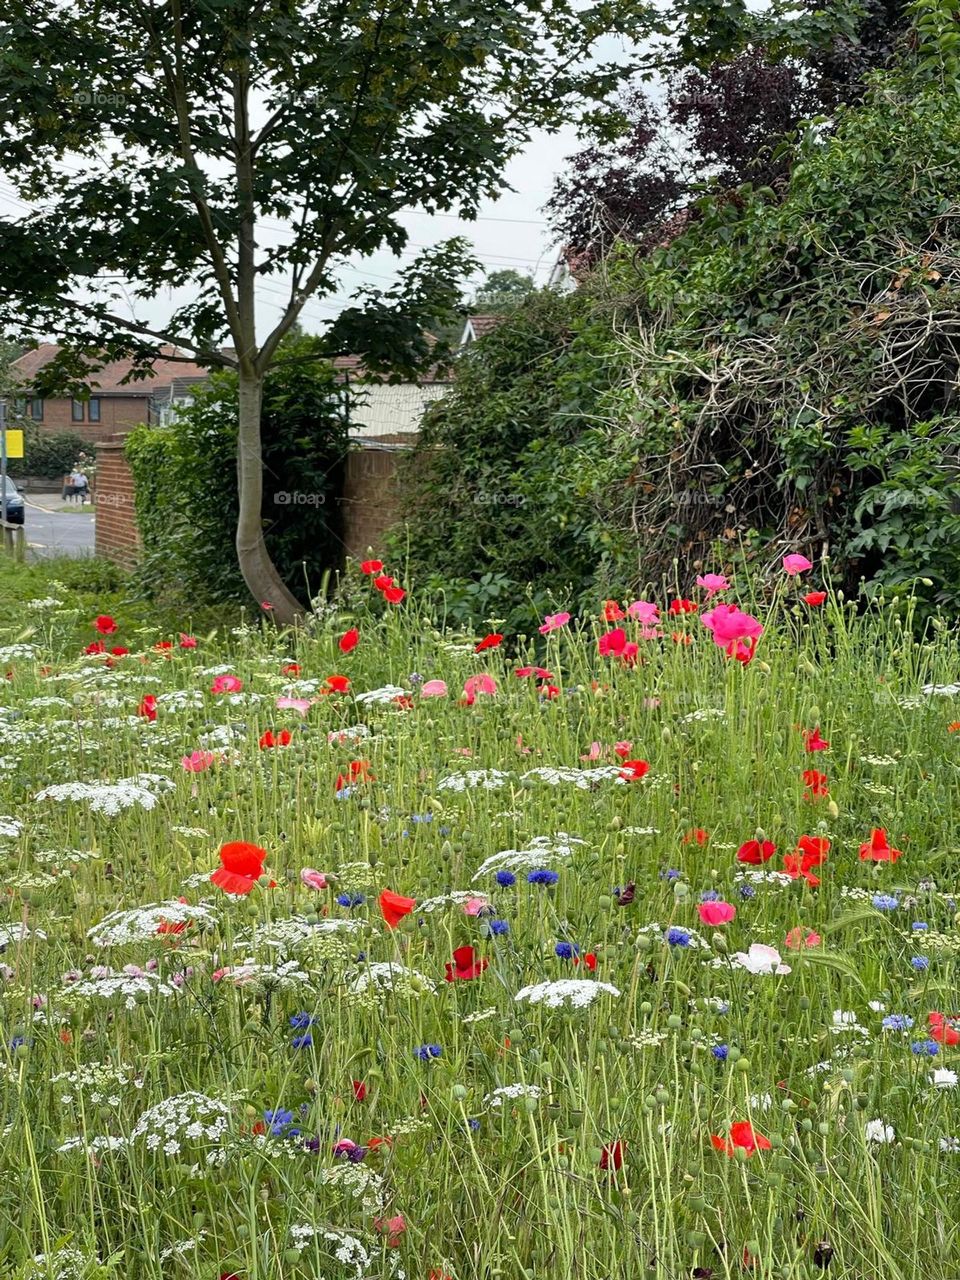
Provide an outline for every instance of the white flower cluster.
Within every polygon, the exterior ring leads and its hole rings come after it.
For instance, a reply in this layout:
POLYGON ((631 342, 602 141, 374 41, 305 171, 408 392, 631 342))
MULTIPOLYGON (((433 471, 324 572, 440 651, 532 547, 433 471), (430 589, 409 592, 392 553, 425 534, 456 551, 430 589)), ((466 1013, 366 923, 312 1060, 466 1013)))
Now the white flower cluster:
POLYGON ((0 838, 15 838, 19 837, 22 831, 22 823, 16 818, 9 816, 0 816, 0 838))
POLYGON ((34 1257, 32 1265, 25 1271, 25 1280, 80 1280, 90 1272, 91 1267, 99 1266, 99 1259, 86 1256, 78 1250, 66 1246, 57 1249, 49 1254, 39 1254, 34 1257))
POLYGON ((5 662, 16 659, 25 658, 33 658, 36 654, 37 650, 35 646, 27 644, 13 644, 6 646, 0 646, 0 662, 5 662))
POLYGON ((55 785, 44 789, 35 795, 37 800, 51 799, 61 803, 66 801, 87 802, 91 812, 115 816, 124 810, 138 805, 146 810, 152 810, 156 805, 159 795, 174 788, 173 781, 158 774, 145 773, 119 780, 115 783, 91 783, 79 781, 55 785))
POLYGON ((262 947, 272 948, 284 953, 293 951, 319 938, 355 933, 364 929, 364 922, 358 919, 345 918, 319 919, 313 923, 302 917, 295 916, 270 921, 258 926, 250 933, 238 938, 238 944, 257 950, 262 947))
POLYGON ((313 980, 310 974, 299 967, 297 961, 289 960, 274 964, 248 959, 239 964, 220 971, 220 979, 239 987, 249 987, 259 992, 275 991, 298 992, 313 985, 313 980))
POLYGON ((66 1087, 66 1091, 58 1091, 60 1104, 68 1105, 76 1101, 77 1094, 83 1095, 84 1102, 95 1105, 106 1104, 114 1108, 120 1107, 122 1093, 131 1087, 142 1091, 145 1080, 136 1075, 133 1067, 115 1067, 97 1064, 85 1064, 70 1072, 61 1073, 51 1078, 50 1084, 66 1087))
POLYGON ((155 940, 163 925, 216 924, 218 919, 215 913, 202 902, 194 905, 174 900, 112 913, 88 931, 87 936, 99 947, 119 946, 155 940))
POLYGON ((355 701, 361 705, 376 705, 392 703, 397 698, 410 696, 409 692, 401 687, 392 685, 387 685, 376 689, 354 694, 355 701))
POLYGON ((477 900, 483 896, 471 891, 455 890, 442 895, 424 900, 418 903, 416 909, 418 913, 431 913, 449 906, 462 906, 468 902, 477 900))
POLYGON ((569 766, 537 767, 521 775, 523 780, 541 781, 550 785, 557 785, 568 783, 581 790, 586 790, 603 781, 610 781, 621 784, 625 781, 621 776, 621 766, 611 765, 603 765, 592 768, 583 769, 569 766))
POLYGON ((565 1007, 584 1008, 592 1004, 604 994, 619 998, 621 992, 611 984, 589 979, 561 979, 553 981, 547 981, 522 988, 514 998, 517 1002, 542 1003, 551 1008, 565 1007))
POLYGON ((354 994, 362 994, 370 990, 379 993, 391 991, 406 995, 436 994, 437 989, 434 983, 422 973, 392 961, 371 963, 361 971, 354 970, 345 975, 350 991, 354 994))
POLYGON ((168 1261, 173 1258, 183 1257, 188 1253, 193 1252, 209 1233, 201 1229, 196 1236, 178 1242, 162 1250, 160 1254, 160 1262, 168 1261))
POLYGON ((378 1173, 362 1164, 339 1163, 325 1168, 320 1172, 319 1181, 322 1185, 332 1186, 354 1199, 358 1200, 364 1212, 375 1213, 381 1211, 384 1201, 384 1186, 383 1179, 378 1173))
POLYGON ((229 1127, 230 1108, 223 1102, 194 1090, 162 1100, 140 1116, 131 1134, 131 1143, 143 1139, 149 1151, 161 1150, 168 1156, 180 1155, 183 1140, 214 1144, 205 1156, 207 1165, 222 1165, 225 1161, 225 1152, 221 1149, 229 1127))
POLYGON ((534 1084, 517 1083, 498 1087, 484 1098, 484 1105, 492 1109, 502 1109, 505 1100, 510 1101, 522 1098, 540 1098, 543 1093, 542 1087, 534 1084))
POLYGON ((153 997, 164 998, 175 995, 178 989, 175 985, 162 980, 157 973, 138 970, 134 972, 115 972, 106 968, 97 970, 88 978, 66 984, 60 994, 68 1003, 88 998, 109 1001, 121 998, 126 1009, 132 1010, 140 1003, 153 997))
POLYGON ((436 788, 441 791, 447 791, 462 792, 468 789, 479 788, 491 790, 500 788, 508 782, 512 775, 505 771, 489 769, 480 769, 449 775, 439 780, 436 788))
POLYGON ((532 839, 526 849, 517 850, 513 849, 503 850, 488 857, 481 865, 473 877, 475 881, 501 869, 514 870, 514 871, 541 868, 555 860, 566 860, 576 852, 574 846, 583 846, 587 842, 563 832, 559 832, 554 836, 539 836, 532 839))

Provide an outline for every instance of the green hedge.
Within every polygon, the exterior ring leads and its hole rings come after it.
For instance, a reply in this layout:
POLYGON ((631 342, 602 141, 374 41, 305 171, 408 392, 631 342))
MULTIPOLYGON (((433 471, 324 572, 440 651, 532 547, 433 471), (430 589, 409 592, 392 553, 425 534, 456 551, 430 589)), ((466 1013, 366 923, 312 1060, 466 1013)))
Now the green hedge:
POLYGON ((19 478, 28 476, 43 479, 60 481, 64 475, 69 474, 77 463, 81 454, 86 451, 92 460, 93 448, 78 433, 66 432, 51 434, 42 434, 34 425, 25 427, 24 458, 8 460, 8 470, 12 477, 19 478))

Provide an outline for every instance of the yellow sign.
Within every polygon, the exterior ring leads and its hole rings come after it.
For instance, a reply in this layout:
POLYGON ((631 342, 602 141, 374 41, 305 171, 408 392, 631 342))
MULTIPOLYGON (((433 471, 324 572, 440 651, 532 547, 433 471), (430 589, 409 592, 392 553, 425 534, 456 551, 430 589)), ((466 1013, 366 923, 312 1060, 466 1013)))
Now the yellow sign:
POLYGON ((6 437, 6 454, 9 459, 22 459, 24 456, 24 434, 23 430, 17 429, 7 429, 5 433, 6 437))

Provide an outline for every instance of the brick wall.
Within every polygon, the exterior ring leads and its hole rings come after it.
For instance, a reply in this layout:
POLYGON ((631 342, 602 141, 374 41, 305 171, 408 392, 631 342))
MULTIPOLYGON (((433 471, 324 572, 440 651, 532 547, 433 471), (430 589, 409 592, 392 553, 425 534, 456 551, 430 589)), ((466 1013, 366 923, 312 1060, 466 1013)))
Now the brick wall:
POLYGON ((95 501, 95 550, 97 555, 129 568, 136 562, 140 547, 135 515, 133 477, 123 452, 124 434, 118 434, 109 439, 97 441, 95 446, 97 463, 95 501))
POLYGON ((344 544, 348 555, 362 560, 370 549, 375 553, 383 550, 384 535, 399 519, 399 494, 397 470, 407 446, 380 442, 365 442, 365 446, 348 452, 341 502, 344 544))
MULTIPOLYGON (((85 422, 72 422, 72 401, 67 398, 57 398, 45 399, 43 403, 43 420, 32 423, 42 434, 76 433, 92 443, 96 443, 120 431, 128 430, 137 425, 148 421, 150 399, 146 396, 112 396, 101 394, 100 399, 101 420, 98 424, 86 421, 89 406, 85 406, 85 422)), ((28 406, 27 423, 31 423, 28 406)))

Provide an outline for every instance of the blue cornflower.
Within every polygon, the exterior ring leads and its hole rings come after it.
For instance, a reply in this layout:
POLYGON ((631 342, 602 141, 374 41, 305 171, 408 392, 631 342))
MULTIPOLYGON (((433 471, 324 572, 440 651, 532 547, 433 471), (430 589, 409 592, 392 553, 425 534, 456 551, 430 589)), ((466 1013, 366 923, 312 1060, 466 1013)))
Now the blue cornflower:
POLYGON ((476 1118, 468 1118, 468 1125, 471 1130, 476 1131, 480 1129, 481 1125, 481 1121, 476 1118))
POLYGON ((10 1045, 11 1050, 15 1050, 27 1043, 26 1038, 22 1035, 17 1035, 12 1038, 10 1045))
POLYGON ((315 1018, 305 1011, 294 1014, 290 1017, 289 1022, 290 1026, 295 1029, 304 1029, 314 1024, 315 1018))
POLYGON ((667 931, 666 938, 667 943, 673 946, 689 947, 691 943, 691 934, 682 928, 672 927, 667 931))
POLYGON ((881 894, 877 894, 872 897, 872 905, 877 909, 883 911, 893 911, 899 907, 899 900, 895 897, 891 895, 881 894))
POLYGON ((502 936, 508 934, 510 927, 508 921, 503 919, 495 919, 488 922, 489 933, 495 936, 502 936))
POLYGON ((427 1061, 441 1057, 442 1051, 441 1045, 435 1044, 425 1044, 415 1047, 414 1052, 415 1057, 422 1061, 427 1061))
POLYGON ((681 871, 674 869, 665 869, 659 873, 660 878, 669 881, 673 881, 679 879, 683 875, 681 871))
POLYGON ((364 894, 360 893, 348 894, 350 893, 341 893, 336 900, 338 904, 346 908, 363 905, 366 899, 364 894))
POLYGON ((279 1108, 272 1110, 264 1111, 264 1120, 270 1127, 271 1136, 282 1136, 284 1132, 293 1122, 293 1113, 289 1110, 279 1108))
POLYGON ((353 792, 354 788, 348 785, 336 790, 335 795, 335 800, 343 800, 348 799, 353 792))
POLYGON ((555 946, 555 953, 558 958, 567 960, 572 958, 579 953, 579 948, 577 945, 567 941, 558 941, 555 946))
POLYGON ((756 890, 754 886, 745 883, 740 885, 738 892, 741 899, 746 900, 753 899, 756 895, 756 890))
POLYGON ((720 1061, 724 1061, 728 1058, 729 1048, 726 1044, 719 1044, 712 1047, 712 1053, 714 1057, 720 1061))
POLYGON ((559 873, 545 868, 529 872, 527 879, 528 883, 533 884, 547 886, 554 886, 559 880, 559 873))
POLYGON ((408 682, 412 684, 417 684, 423 682, 423 677, 420 673, 414 672, 409 674, 408 678, 408 682))
POLYGON ((308 1032, 301 1035, 294 1037, 291 1042, 294 1049, 302 1049, 311 1047, 313 1043, 313 1036, 308 1032))
POLYGON ((929 958, 922 955, 911 957, 911 964, 914 969, 920 971, 926 971, 929 967, 929 958))
POLYGON ((714 902, 720 900, 720 893, 716 890, 711 889, 701 892, 700 897, 701 902, 714 902))
POLYGON ((508 870, 500 870, 496 872, 495 878, 498 885, 505 888, 513 886, 516 882, 516 876, 508 870))
POLYGON ((913 1042, 911 1044, 911 1052, 916 1056, 926 1056, 931 1057, 936 1056, 939 1052, 939 1046, 936 1041, 930 1039, 913 1042))
POLYGON ((908 1015, 902 1014, 889 1014, 882 1019, 881 1025, 884 1030, 891 1030, 900 1031, 910 1029, 914 1024, 914 1019, 908 1015))
POLYGON ((434 816, 432 812, 429 812, 423 815, 419 814, 415 814, 411 815, 411 820, 414 824, 423 823, 431 823, 434 816))
POLYGON ((918 932, 929 930, 928 922, 916 921, 911 924, 912 930, 918 932))
POLYGON ((448 826, 441 826, 439 829, 439 834, 444 837, 448 836, 452 829, 448 826))

